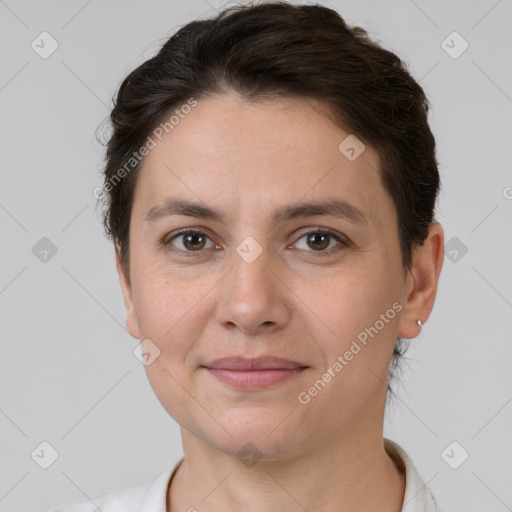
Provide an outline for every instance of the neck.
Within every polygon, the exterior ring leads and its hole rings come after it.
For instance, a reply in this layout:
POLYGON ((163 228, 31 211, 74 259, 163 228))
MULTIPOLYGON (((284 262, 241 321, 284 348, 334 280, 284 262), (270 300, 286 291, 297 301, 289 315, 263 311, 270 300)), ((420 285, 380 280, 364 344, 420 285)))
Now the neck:
POLYGON ((338 512, 342 503, 343 509, 355 512, 373 510, 381 512, 399 512, 402 508, 405 489, 405 475, 385 449, 381 432, 371 436, 366 432, 348 433, 342 438, 322 440, 322 445, 309 452, 303 452, 293 457, 268 460, 264 457, 248 467, 237 456, 220 451, 198 439, 186 430, 182 430, 182 435, 185 458, 175 474, 168 492, 167 512, 208 510, 212 512, 223 512, 243 510, 250 512, 296 512, 299 508, 317 512, 338 512))

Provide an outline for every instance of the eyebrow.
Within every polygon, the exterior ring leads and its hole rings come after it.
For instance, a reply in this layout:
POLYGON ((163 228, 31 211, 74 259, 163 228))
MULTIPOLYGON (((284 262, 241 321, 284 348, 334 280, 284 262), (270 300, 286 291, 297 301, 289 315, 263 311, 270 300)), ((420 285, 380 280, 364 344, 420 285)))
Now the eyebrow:
MULTIPOLYGON (((337 198, 333 198, 319 202, 307 202, 281 207, 275 211, 272 216, 271 222, 273 227, 280 222, 299 218, 317 216, 330 216, 345 219, 355 224, 363 225, 369 224, 369 220, 365 216, 362 211, 345 201, 337 198)), ((225 224, 227 220, 227 216, 219 210, 207 206, 199 203, 175 198, 170 198, 161 204, 152 207, 148 212, 144 220, 145 224, 152 224, 163 218, 175 215, 180 215, 221 222, 225 224)))

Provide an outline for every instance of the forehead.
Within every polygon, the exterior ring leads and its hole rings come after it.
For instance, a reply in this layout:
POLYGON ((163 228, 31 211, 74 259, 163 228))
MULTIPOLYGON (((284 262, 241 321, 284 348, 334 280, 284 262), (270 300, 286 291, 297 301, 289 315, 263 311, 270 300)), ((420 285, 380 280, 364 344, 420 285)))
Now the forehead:
POLYGON ((375 217, 380 206, 389 206, 389 198, 381 185, 378 154, 368 145, 355 160, 349 160, 339 147, 352 134, 330 122, 325 106, 311 99, 282 99, 255 103, 246 101, 234 94, 203 99, 174 125, 145 157, 137 184, 135 203, 141 215, 167 197, 181 194, 222 208, 222 204, 254 205, 275 204, 303 199, 318 200, 326 196, 339 195, 367 213, 369 218, 375 217))

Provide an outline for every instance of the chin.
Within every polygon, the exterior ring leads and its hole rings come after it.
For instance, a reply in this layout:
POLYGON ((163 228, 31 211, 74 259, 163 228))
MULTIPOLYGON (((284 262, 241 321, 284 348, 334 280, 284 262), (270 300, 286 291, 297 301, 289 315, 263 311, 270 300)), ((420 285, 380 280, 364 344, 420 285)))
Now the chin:
POLYGON ((268 460, 279 460, 288 457, 305 444, 298 437, 298 426, 287 422, 286 415, 280 414, 271 414, 266 417, 259 411, 255 410, 253 414, 241 411, 240 418, 235 419, 231 422, 221 423, 226 426, 227 433, 221 428, 208 428, 203 431, 203 436, 207 438, 208 442, 224 452, 241 458, 246 456, 268 460), (221 435, 212 436, 213 432, 221 435))

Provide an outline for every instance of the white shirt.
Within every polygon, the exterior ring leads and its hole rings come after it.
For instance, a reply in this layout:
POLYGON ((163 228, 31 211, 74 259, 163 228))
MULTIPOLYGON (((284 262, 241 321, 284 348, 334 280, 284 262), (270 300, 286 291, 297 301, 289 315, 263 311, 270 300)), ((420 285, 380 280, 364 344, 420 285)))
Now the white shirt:
MULTIPOLYGON (((183 457, 177 464, 168 468, 155 479, 128 487, 121 490, 102 495, 93 502, 82 502, 52 510, 47 512, 98 512, 99 509, 103 512, 167 512, 166 505, 167 491, 170 480, 183 460, 183 457)), ((425 485, 410 458, 400 446, 392 441, 384 438, 385 449, 405 471, 406 485, 404 499, 401 512, 439 512, 435 501, 431 493, 425 485)))

